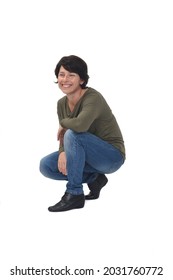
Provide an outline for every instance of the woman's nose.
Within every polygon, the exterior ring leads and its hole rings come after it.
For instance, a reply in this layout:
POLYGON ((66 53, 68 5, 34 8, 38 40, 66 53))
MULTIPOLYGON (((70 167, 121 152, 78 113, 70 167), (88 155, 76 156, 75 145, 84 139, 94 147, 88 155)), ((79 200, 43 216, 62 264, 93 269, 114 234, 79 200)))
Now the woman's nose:
POLYGON ((64 82, 65 81, 69 80, 69 75, 65 75, 63 78, 64 82))

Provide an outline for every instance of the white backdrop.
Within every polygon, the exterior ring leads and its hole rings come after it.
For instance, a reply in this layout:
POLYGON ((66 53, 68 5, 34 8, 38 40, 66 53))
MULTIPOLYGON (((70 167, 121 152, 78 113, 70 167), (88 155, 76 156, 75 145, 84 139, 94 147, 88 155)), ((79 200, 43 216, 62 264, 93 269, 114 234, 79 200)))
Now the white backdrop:
MULTIPOLYGON (((0 53, 0 150, 1 157, 0 208, 1 237, 0 252, 3 263, 0 270, 1 279, 13 279, 9 271, 16 266, 22 269, 29 267, 40 268, 62 268, 66 265, 71 268, 94 268, 96 276, 78 276, 78 279, 105 279, 104 267, 153 266, 160 266, 164 268, 164 279, 171 279, 172 253, 173 248, 172 239, 173 234, 172 229, 172 158, 173 154, 172 143, 172 107, 173 47, 172 30, 173 22, 171 1, 133 1, 93 1, 68 0, 64 1, 47 0, 39 1, 5 0, 0 2, 0 31, 1 36, 0 53), (43 177, 39 172, 39 161, 45 155, 56 150, 58 145, 56 138, 58 123, 56 112, 56 102, 62 95, 55 83, 54 68, 61 57, 71 54, 81 56, 88 64, 90 78, 89 85, 100 91, 109 103, 118 121, 124 137, 127 153, 127 159, 123 167, 116 173, 108 176, 109 184, 102 191, 100 199, 96 201, 88 201, 83 209, 60 213, 49 213, 47 207, 59 201, 65 190, 65 182, 52 181, 43 177)), ((40 279, 58 279, 58 276, 45 276, 40 279)), ((146 279, 157 279, 159 276, 146 276, 146 279)), ((134 280, 134 275, 125 277, 134 280)), ((77 279, 66 275, 66 279, 77 279)), ((24 279, 33 279, 31 275, 24 279)), ((123 275, 117 279, 124 279, 123 275)))

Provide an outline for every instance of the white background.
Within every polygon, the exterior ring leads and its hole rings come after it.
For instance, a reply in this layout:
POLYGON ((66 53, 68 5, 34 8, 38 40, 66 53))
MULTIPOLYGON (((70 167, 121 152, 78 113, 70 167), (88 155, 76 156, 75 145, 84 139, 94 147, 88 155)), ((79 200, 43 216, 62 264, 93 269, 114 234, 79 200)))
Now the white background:
MULTIPOLYGON (((62 268, 66 265, 72 268, 89 268, 100 269, 100 275, 76 277, 80 279, 106 279, 102 274, 104 266, 164 266, 164 279, 171 279, 173 274, 172 261, 173 244, 172 217, 173 210, 172 201, 172 161, 173 151, 172 122, 173 116, 172 112, 173 48, 173 10, 170 1, 136 1, 113 1, 45 0, 39 1, 5 0, 0 2, 0 139, 0 168, 1 172, 0 193, 0 251, 2 263, 0 273, 2 279, 13 279, 9 271, 16 265, 20 268, 34 267, 39 268, 62 268), (90 76, 89 85, 100 91, 110 105, 120 125, 126 145, 127 159, 123 167, 116 173, 108 176, 110 182, 102 191, 100 199, 96 201, 88 201, 83 209, 59 213, 49 213, 47 207, 58 202, 65 190, 65 182, 52 181, 43 177, 39 172, 39 162, 42 157, 56 150, 58 145, 56 138, 58 123, 56 112, 56 101, 63 96, 55 82, 54 70, 57 63, 63 55, 77 54, 87 62, 90 76)), ((34 278, 26 275, 23 279, 59 279, 55 276, 38 276, 34 278)), ((134 279, 134 276, 112 276, 108 278, 126 279, 134 279)), ((147 279, 163 279, 161 276, 143 276, 147 279)), ((63 279, 77 279, 65 275, 63 279)))

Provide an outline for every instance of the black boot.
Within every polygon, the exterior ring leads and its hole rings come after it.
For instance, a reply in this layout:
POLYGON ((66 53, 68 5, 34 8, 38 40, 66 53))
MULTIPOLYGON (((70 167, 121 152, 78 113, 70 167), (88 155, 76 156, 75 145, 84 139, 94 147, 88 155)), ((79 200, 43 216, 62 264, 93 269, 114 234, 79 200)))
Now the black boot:
POLYGON ((108 181, 107 177, 103 174, 99 174, 97 178, 93 183, 89 184, 88 183, 89 190, 90 188, 90 193, 87 195, 85 197, 86 200, 96 199, 99 198, 100 192, 102 188, 106 185, 108 181))
POLYGON ((84 194, 78 195, 73 195, 69 193, 65 192, 64 196, 61 199, 58 203, 53 206, 51 206, 47 209, 51 212, 58 212, 65 211, 73 209, 80 208, 84 207, 85 201, 85 199, 84 194))

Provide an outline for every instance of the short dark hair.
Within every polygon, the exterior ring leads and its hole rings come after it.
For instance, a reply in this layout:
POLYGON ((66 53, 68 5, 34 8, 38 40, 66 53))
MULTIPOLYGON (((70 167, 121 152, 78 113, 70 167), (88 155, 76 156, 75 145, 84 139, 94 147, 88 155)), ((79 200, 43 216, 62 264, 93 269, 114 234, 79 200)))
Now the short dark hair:
POLYGON ((88 73, 88 69, 87 65, 85 61, 79 57, 74 55, 69 55, 71 56, 66 56, 62 57, 56 66, 55 70, 55 74, 58 79, 59 70, 60 72, 60 67, 63 66, 67 71, 77 73, 84 82, 81 86, 81 88, 86 88, 86 86, 88 82, 89 77, 88 73))

